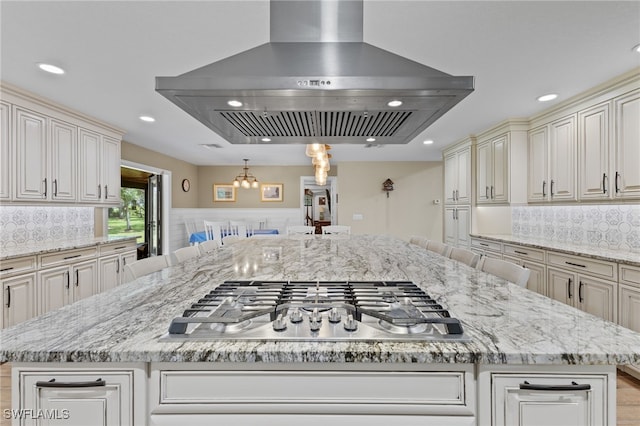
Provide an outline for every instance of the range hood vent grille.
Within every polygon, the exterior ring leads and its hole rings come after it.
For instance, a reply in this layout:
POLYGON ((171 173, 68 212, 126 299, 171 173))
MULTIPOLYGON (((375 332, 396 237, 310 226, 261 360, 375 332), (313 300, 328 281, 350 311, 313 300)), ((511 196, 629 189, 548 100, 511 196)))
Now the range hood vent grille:
POLYGON ((271 112, 267 114, 250 111, 226 111, 221 113, 222 117, 246 137, 297 137, 301 138, 318 137, 395 137, 402 126, 412 115, 414 111, 379 111, 363 113, 346 111, 291 111, 271 112))

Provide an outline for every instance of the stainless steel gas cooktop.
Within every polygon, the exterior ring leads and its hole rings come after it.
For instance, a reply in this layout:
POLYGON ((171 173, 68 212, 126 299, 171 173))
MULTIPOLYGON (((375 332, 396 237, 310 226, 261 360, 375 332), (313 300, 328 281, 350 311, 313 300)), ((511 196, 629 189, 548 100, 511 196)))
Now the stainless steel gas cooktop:
POLYGON ((183 315, 172 320, 168 333, 161 337, 160 341, 203 340, 359 341, 469 341, 459 320, 451 317, 448 311, 412 282, 404 281, 226 281, 210 291, 184 311, 183 315))

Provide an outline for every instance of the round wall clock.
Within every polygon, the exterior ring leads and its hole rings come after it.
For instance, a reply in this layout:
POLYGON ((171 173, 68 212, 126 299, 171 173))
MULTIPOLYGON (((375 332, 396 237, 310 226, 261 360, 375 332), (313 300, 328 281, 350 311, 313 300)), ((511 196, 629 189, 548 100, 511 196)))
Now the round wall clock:
POLYGON ((184 192, 188 192, 190 189, 190 181, 187 179, 183 179, 182 184, 182 188, 184 192))

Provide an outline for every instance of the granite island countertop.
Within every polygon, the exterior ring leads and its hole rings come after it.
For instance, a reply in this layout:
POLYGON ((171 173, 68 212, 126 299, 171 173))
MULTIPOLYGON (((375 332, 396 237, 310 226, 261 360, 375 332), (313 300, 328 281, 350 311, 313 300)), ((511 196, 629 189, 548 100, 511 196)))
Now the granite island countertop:
POLYGON ((583 256, 606 261, 621 263, 640 267, 640 253, 623 250, 618 250, 608 249, 566 242, 560 242, 542 238, 515 236, 507 234, 470 234, 470 236, 504 243, 508 243, 546 250, 551 250, 567 254, 583 256))
POLYGON ((128 237, 97 237, 81 238, 69 240, 51 241, 43 242, 36 245, 28 245, 12 248, 4 248, 0 250, 0 261, 25 256, 37 255, 62 251, 89 247, 97 245, 107 244, 121 242, 126 242, 137 239, 136 235, 128 237))
POLYGON ((0 331, 0 361, 33 362, 307 362, 543 364, 619 364, 640 363, 640 334, 606 321, 398 239, 382 236, 354 236, 338 239, 311 235, 311 239, 248 239, 206 255, 163 270, 4 330, 0 331), (197 298, 227 279, 288 280, 412 280, 462 321, 470 342, 322 342, 220 341, 158 342, 159 338, 166 333, 171 319, 177 316, 197 298), (275 257, 263 255, 265 249, 272 253, 275 248, 281 254, 275 257))

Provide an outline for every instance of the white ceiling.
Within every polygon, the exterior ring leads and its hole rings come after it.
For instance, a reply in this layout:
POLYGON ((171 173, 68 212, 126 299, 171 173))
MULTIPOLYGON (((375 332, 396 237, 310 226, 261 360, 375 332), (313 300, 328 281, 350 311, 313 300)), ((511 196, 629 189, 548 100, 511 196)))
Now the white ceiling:
MULTIPOLYGON (((127 131, 124 140, 198 165, 242 164, 242 158, 251 158, 250 165, 310 165, 302 145, 231 145, 154 91, 155 77, 178 75, 269 41, 269 0, 210 1, 0 1, 1 60, 0 79, 111 123, 127 131), (49 75, 35 68, 38 61, 58 64, 68 71, 64 76, 49 75), (148 125, 137 118, 143 114, 153 115, 158 121, 148 125), (216 143, 223 147, 212 151, 199 145, 216 143)), ((440 160, 443 147, 487 128, 509 117, 527 117, 554 104, 536 102, 537 95, 553 92, 560 94, 557 103, 640 65, 640 55, 631 50, 640 40, 640 1, 526 1, 395 1, 364 0, 364 41, 453 75, 474 75, 477 89, 411 143, 367 149, 360 145, 332 145, 333 165, 345 161, 440 160), (427 138, 437 141, 432 147, 421 144, 427 138)))

